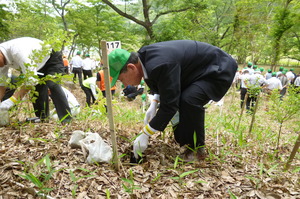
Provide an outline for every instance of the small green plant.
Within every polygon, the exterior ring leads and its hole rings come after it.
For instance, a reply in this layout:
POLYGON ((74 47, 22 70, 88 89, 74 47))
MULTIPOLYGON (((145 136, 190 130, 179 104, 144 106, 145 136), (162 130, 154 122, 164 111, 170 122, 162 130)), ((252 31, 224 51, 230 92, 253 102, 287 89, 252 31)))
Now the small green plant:
POLYGON ((230 197, 230 199, 238 199, 238 197, 233 193, 232 192, 229 188, 228 190, 230 197))
POLYGON ((129 173, 129 178, 122 178, 120 179, 126 183, 122 183, 122 185, 125 191, 126 192, 130 194, 133 194, 134 190, 138 189, 142 189, 139 186, 134 184, 134 178, 132 170, 130 168, 129 173))
POLYGON ((270 97, 268 114, 275 120, 279 123, 279 128, 278 133, 277 144, 276 151, 277 149, 276 157, 278 157, 279 143, 283 125, 283 123, 291 119, 294 119, 294 115, 295 117, 300 111, 300 95, 295 93, 296 92, 291 89, 288 96, 286 96, 282 101, 280 98, 280 94, 276 92, 273 92, 270 97))
POLYGON ((161 178, 161 174, 159 172, 155 178, 151 180, 151 183, 154 183, 161 178))
POLYGON ((72 197, 75 198, 76 196, 76 191, 78 187, 77 181, 84 178, 87 178, 95 176, 95 175, 92 174, 96 172, 97 171, 90 171, 86 169, 82 168, 79 168, 75 170, 80 170, 88 173, 88 175, 84 175, 79 177, 78 178, 72 170, 70 170, 70 177, 72 182, 75 183, 75 184, 72 189, 72 197))
POLYGON ((108 199, 112 198, 110 197, 110 193, 109 189, 106 189, 105 193, 106 191, 106 198, 108 199))
POLYGON ((172 177, 170 178, 178 181, 180 185, 184 185, 184 177, 192 174, 199 171, 199 169, 195 169, 197 170, 193 170, 181 173, 181 174, 175 177, 172 177))
POLYGON ((19 162, 26 166, 22 176, 22 174, 19 174, 19 176, 31 182, 37 187, 38 191, 37 195, 44 196, 53 190, 53 188, 51 188, 47 187, 47 185, 48 181, 52 178, 54 173, 59 171, 60 170, 55 170, 52 166, 50 158, 48 154, 40 160, 31 168, 23 162, 19 161, 19 162), (30 172, 31 169, 35 170, 34 171, 30 172))
POLYGON ((254 185, 257 190, 261 185, 261 180, 258 178, 251 176, 244 176, 249 179, 252 185, 254 185))

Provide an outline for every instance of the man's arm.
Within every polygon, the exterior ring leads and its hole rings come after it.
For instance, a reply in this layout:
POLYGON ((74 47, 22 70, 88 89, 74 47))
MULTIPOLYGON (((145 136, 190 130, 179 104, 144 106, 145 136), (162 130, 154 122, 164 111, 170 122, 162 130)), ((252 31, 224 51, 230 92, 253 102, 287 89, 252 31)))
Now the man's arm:
POLYGON ((14 93, 13 96, 18 100, 22 100, 25 95, 26 95, 29 90, 30 89, 26 89, 23 85, 22 87, 17 89, 14 93))
MULTIPOLYGON (((20 87, 22 88, 18 88, 11 97, 1 102, 0 106, 0 110, 8 111, 10 109, 20 100, 21 100, 28 91, 29 90, 24 88, 26 87, 20 87)), ((3 92, 3 88, 1 88, 1 95, 4 95, 2 94, 3 92)), ((3 98, 3 96, 0 97, 3 98)))
POLYGON ((1 101, 5 94, 5 92, 6 88, 4 86, 0 86, 0 101, 1 101))

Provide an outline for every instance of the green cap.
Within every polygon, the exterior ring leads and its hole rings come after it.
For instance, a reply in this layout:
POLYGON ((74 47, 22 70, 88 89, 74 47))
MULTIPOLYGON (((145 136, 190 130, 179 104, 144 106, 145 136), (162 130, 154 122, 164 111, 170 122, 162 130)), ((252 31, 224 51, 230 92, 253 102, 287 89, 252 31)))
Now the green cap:
POLYGON ((146 101, 146 94, 143 94, 141 95, 142 101, 146 101))
POLYGON ((283 70, 285 71, 281 71, 283 72, 281 73, 285 75, 287 71, 283 70))
POLYGON ((258 69, 256 68, 259 66, 255 65, 253 67, 254 69, 258 69))
POLYGON ((262 73, 264 70, 264 68, 261 67, 260 70, 262 73))
POLYGON ((274 72, 273 71, 272 76, 276 76, 276 72, 274 72))
POLYGON ((290 71, 294 71, 294 68, 291 68, 290 71))
POLYGON ((77 55, 81 55, 81 51, 77 51, 76 55, 77 53, 77 55))
POLYGON ((90 55, 88 54, 84 55, 87 57, 90 57, 90 55))
POLYGON ((248 62, 247 64, 248 66, 252 66, 254 64, 252 62, 248 62))
POLYGON ((279 69, 281 72, 284 68, 285 67, 280 67, 279 69))
POLYGON ((268 73, 271 73, 273 71, 270 69, 268 69, 268 73))
POLYGON ((111 86, 114 86, 117 80, 121 70, 128 60, 130 56, 130 53, 127 51, 123 49, 115 49, 110 53, 108 57, 109 61, 110 77, 111 75, 112 79, 111 86))

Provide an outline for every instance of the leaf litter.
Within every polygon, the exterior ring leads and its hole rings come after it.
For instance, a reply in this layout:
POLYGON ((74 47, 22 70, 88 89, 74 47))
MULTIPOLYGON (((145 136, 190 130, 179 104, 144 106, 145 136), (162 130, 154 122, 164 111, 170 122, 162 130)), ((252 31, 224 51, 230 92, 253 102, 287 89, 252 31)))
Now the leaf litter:
MULTIPOLYGON (((119 122, 115 121, 119 155, 125 155, 121 159, 121 167, 119 171, 115 171, 111 165, 106 163, 89 164, 85 162, 84 155, 80 149, 72 149, 67 145, 73 131, 78 130, 98 132, 102 138, 111 144, 108 124, 107 120, 91 119, 92 115, 85 120, 74 119, 70 124, 62 126, 55 122, 14 125, 6 127, 0 127, 0 199, 13 198, 33 198, 47 196, 51 198, 78 198, 82 199, 95 198, 197 198, 293 198, 300 198, 300 166, 299 153, 293 164, 293 168, 288 171, 283 171, 283 166, 287 160, 293 143, 287 142, 289 146, 282 144, 281 158, 275 160, 269 157, 273 153, 274 144, 268 143, 255 144, 255 137, 248 137, 246 145, 238 146, 235 133, 224 130, 223 135, 227 141, 216 143, 216 127, 211 125, 207 129, 206 142, 209 153, 209 157, 205 161, 192 163, 176 163, 176 158, 182 149, 175 142, 170 128, 151 137, 148 148, 145 152, 146 161, 138 165, 130 165, 129 161, 132 148, 132 141, 144 124, 140 122, 126 121, 119 122), (45 193, 31 181, 25 179, 20 176, 31 173, 43 182, 45 174, 49 173, 46 165, 40 162, 48 153, 53 171, 48 181, 44 181, 43 188, 53 189, 45 193), (46 195, 39 195, 42 191, 46 195)), ((140 110, 141 101, 138 99, 131 102, 116 102, 124 108, 140 110)), ((72 91, 83 105, 85 97, 78 86, 72 91)), ((207 115, 214 115, 219 114, 219 107, 210 106, 207 110, 207 115)), ((232 96, 226 96, 223 113, 230 112, 229 107, 226 107, 226 99, 232 100, 232 96)), ((115 115, 120 118, 120 109, 116 109, 115 115)), ((291 129, 286 129, 286 136, 291 135, 291 129)), ((206 123, 210 118, 206 117, 206 123)), ((17 116, 19 120, 22 116, 17 116)))

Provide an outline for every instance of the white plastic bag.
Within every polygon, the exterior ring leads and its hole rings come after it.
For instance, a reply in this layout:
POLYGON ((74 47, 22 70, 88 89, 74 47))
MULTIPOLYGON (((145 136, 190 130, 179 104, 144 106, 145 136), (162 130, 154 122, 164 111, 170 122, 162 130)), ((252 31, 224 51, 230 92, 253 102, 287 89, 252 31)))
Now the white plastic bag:
POLYGON ((104 141, 100 136, 98 133, 94 133, 88 132, 86 134, 87 136, 83 139, 79 141, 80 144, 82 148, 83 148, 89 152, 89 154, 87 158, 87 162, 89 163, 100 162, 110 162, 110 161, 112 158, 112 148, 106 143, 104 141))
POLYGON ((73 132, 69 141, 69 144, 71 148, 81 148, 81 144, 78 142, 86 137, 85 132, 84 132, 80 130, 77 130, 73 131, 73 132))

